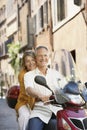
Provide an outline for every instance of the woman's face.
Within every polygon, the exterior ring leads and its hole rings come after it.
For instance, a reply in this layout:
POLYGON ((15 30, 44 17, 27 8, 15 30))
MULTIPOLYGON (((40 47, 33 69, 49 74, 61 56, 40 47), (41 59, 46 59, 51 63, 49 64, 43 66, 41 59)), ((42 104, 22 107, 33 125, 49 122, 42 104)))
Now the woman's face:
POLYGON ((24 60, 26 61, 24 63, 27 70, 28 71, 32 70, 36 68, 36 62, 34 58, 30 56, 26 56, 24 60))

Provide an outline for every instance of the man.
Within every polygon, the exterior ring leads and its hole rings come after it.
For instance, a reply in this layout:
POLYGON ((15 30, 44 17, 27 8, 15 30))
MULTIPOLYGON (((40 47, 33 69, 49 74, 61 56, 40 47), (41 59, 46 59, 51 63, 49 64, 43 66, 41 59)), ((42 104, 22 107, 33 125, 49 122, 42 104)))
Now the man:
POLYGON ((49 129, 52 130, 50 129, 56 130, 56 114, 58 110, 60 110, 61 109, 57 107, 50 104, 45 104, 44 102, 48 101, 50 96, 52 95, 52 92, 43 86, 39 85, 36 83, 35 83, 34 79, 36 75, 40 75, 44 77, 45 77, 45 78, 47 82, 47 84, 53 92, 54 91, 56 90, 56 87, 61 87, 58 85, 62 83, 65 84, 65 81, 61 75, 61 74, 54 70, 48 68, 49 54, 48 49, 44 46, 40 46, 38 47, 37 47, 35 51, 36 55, 37 68, 34 70, 25 74, 24 77, 24 81, 27 94, 37 98, 38 100, 36 102, 32 112, 31 113, 30 119, 29 122, 29 130, 43 130, 43 128, 47 125, 45 124, 49 124, 47 126, 47 130, 49 129), (61 83, 58 83, 58 79, 59 81, 61 83), (51 124, 53 123, 54 125, 51 124))

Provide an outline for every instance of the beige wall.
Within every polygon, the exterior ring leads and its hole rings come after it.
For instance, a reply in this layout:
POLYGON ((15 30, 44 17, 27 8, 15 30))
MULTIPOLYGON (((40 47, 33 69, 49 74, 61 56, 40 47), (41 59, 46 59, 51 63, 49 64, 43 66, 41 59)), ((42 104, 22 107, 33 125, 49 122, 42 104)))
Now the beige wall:
POLYGON ((75 49, 76 51, 76 65, 78 69, 80 74, 78 75, 82 78, 81 79, 85 81, 86 79, 87 81, 87 73, 86 75, 87 69, 87 27, 84 20, 82 13, 80 13, 70 21, 63 26, 58 30, 55 33, 54 31, 53 38, 54 50, 60 49, 64 49, 62 48, 66 49, 70 51, 75 49))
POLYGON ((6 4, 6 0, 0 0, 0 8, 4 5, 6 4))
POLYGON ((36 44, 35 42, 36 45, 35 46, 43 45, 48 47, 49 50, 52 50, 52 41, 50 33, 50 29, 47 30, 43 32, 41 32, 41 34, 36 37, 36 44))

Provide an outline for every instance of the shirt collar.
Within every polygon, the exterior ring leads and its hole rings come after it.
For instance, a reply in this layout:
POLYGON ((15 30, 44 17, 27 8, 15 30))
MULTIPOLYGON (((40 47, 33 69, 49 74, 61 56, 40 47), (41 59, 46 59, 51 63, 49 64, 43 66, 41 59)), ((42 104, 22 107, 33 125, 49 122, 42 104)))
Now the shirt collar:
MULTIPOLYGON (((38 68, 37 66, 36 70, 36 74, 39 74, 44 75, 42 73, 38 68)), ((48 73, 49 69, 50 68, 47 68, 47 72, 46 75, 48 73)))

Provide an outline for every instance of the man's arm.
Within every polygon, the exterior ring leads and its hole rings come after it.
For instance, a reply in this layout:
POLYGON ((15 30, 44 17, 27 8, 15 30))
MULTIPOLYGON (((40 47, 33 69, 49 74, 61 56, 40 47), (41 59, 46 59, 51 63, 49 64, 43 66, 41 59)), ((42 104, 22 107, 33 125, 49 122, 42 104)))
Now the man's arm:
POLYGON ((37 98, 38 100, 40 100, 44 102, 44 101, 48 101, 50 96, 51 96, 52 93, 51 92, 47 94, 46 93, 43 93, 43 89, 42 89, 42 86, 40 86, 40 89, 38 89, 38 87, 37 88, 34 87, 34 77, 31 75, 26 74, 24 75, 24 84, 25 84, 25 88, 27 95, 30 95, 30 96, 37 98), (40 90, 40 91, 39 91, 40 90), (41 92, 42 91, 42 92, 41 92))
POLYGON ((35 89, 31 87, 27 87, 26 90, 27 95, 29 95, 36 98, 40 98, 37 96, 40 95, 35 89))
POLYGON ((44 102, 49 100, 49 99, 51 95, 52 94, 46 95, 48 96, 43 95, 40 93, 36 91, 37 90, 30 87, 27 87, 26 89, 26 93, 31 96, 36 98, 36 99, 44 102))

